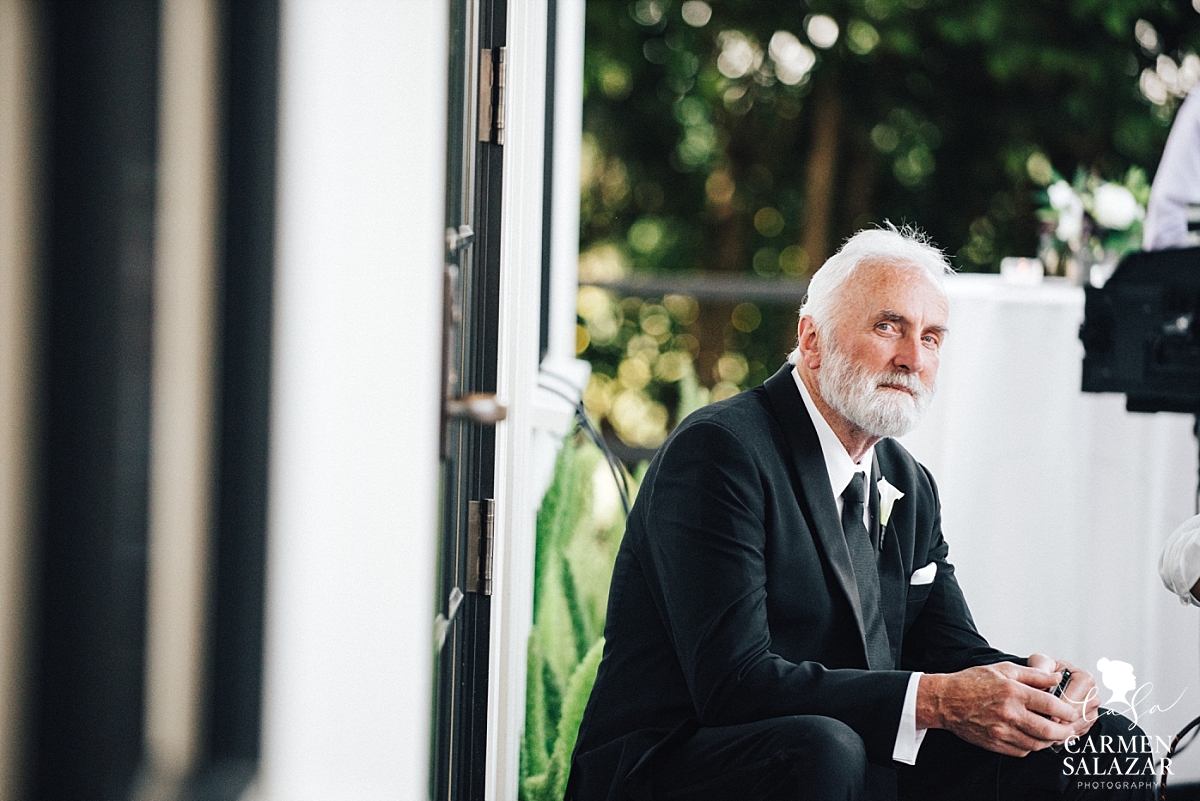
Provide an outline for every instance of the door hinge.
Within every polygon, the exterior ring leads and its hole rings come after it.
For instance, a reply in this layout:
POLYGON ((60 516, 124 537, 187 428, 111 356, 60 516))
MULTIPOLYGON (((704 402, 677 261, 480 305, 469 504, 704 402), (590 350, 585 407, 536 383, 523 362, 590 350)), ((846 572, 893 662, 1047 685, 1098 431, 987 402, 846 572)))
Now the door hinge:
POLYGON ((484 48, 480 53, 479 82, 479 126, 478 137, 480 142, 504 145, 506 47, 484 48))
POLYGON ((492 595, 492 582, 494 539, 494 502, 491 498, 469 502, 468 517, 467 569, 466 584, 466 591, 488 596, 492 595))

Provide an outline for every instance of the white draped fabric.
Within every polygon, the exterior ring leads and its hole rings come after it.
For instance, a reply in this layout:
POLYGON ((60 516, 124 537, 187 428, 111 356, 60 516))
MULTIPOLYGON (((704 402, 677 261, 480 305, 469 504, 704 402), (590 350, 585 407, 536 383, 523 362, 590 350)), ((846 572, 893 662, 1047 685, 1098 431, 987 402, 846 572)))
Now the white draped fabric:
MULTIPOLYGON (((938 395, 925 421, 902 441, 933 473, 941 492, 944 531, 951 547, 950 554, 979 628, 994 646, 1022 655, 1038 651, 1068 660, 1096 675, 1104 702, 1113 694, 1102 685, 1097 663, 1102 657, 1132 664, 1140 690, 1131 694, 1143 729, 1166 740, 1200 712, 1200 609, 1184 606, 1162 586, 1157 569, 1158 553, 1173 530, 1193 513, 1197 480, 1197 447, 1190 416, 1175 414, 1131 414, 1124 410, 1124 396, 1084 394, 1080 389, 1083 348, 1077 336, 1083 316, 1083 289, 1050 281, 1036 286, 1011 286, 996 276, 960 275, 947 281, 951 305, 950 332, 943 349, 938 395)), ((1175 781, 1200 779, 1199 744, 1177 761, 1175 781)), ((1128 705, 1114 704, 1115 710, 1128 713, 1128 705)))

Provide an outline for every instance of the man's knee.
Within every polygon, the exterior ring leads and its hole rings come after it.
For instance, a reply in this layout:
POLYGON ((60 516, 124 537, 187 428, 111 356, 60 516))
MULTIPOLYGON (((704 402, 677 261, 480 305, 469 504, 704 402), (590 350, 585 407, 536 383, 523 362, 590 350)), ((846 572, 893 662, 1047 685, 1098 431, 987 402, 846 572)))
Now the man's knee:
POLYGON ((865 745, 859 735, 847 725, 833 718, 814 716, 808 716, 811 728, 811 752, 815 758, 835 764, 843 764, 861 766, 864 770, 867 761, 865 745))
POLYGON ((795 747, 794 774, 799 780, 800 798, 858 798, 862 794, 867 767, 866 748, 860 736, 845 724, 835 719, 819 716, 797 716, 787 719, 795 747))

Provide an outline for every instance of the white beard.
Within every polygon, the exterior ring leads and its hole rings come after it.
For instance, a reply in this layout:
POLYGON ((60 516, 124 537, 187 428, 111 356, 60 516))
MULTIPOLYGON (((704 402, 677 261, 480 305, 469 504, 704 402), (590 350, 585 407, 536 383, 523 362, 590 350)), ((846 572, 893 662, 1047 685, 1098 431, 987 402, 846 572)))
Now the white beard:
POLYGON ((818 386, 825 401, 848 421, 869 435, 882 438, 901 436, 915 427, 932 401, 937 386, 926 387, 916 375, 894 371, 889 371, 873 375, 858 365, 836 346, 831 345, 822 356, 821 367, 816 371, 818 386), (910 390, 913 395, 880 387, 884 384, 902 386, 910 390))

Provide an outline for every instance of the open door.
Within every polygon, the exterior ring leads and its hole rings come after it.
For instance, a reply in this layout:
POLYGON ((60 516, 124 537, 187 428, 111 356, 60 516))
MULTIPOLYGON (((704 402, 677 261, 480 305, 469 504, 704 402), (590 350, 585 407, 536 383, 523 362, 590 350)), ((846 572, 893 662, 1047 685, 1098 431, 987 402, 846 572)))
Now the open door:
POLYGON ((506 0, 451 0, 444 301, 441 484, 442 526, 439 560, 438 621, 435 666, 434 733, 431 771, 432 797, 440 801, 480 801, 484 798, 491 577, 492 505, 495 468, 495 424, 505 416, 496 399, 499 298, 500 234, 506 0))

